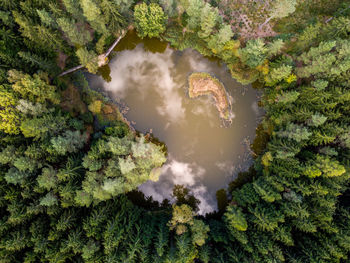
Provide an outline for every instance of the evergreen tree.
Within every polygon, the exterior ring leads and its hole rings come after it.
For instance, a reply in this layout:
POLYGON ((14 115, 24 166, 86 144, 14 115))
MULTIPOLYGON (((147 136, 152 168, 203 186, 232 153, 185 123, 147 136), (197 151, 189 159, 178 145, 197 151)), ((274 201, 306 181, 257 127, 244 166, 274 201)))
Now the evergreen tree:
POLYGON ((149 5, 143 3, 135 6, 134 17, 138 34, 142 38, 147 37, 145 36, 152 37, 157 37, 165 31, 165 25, 167 18, 162 9, 158 4, 152 3, 149 5))

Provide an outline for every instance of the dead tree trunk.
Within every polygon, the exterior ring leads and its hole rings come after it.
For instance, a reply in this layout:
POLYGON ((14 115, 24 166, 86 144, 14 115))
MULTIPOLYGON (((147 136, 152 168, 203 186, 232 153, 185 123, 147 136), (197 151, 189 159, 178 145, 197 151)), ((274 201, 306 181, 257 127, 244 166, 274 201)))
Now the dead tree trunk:
POLYGON ((58 77, 60 77, 68 74, 80 69, 84 67, 83 65, 78 65, 80 66, 77 66, 65 71, 58 75, 58 77))
MULTIPOLYGON (((121 35, 117 38, 106 52, 98 56, 99 66, 100 67, 106 64, 108 60, 107 58, 119 42, 124 36, 125 35, 125 31, 123 31, 121 35)), ((58 75, 58 77, 61 77, 68 74, 85 67, 82 65, 78 65, 80 66, 77 66, 65 71, 58 75)))

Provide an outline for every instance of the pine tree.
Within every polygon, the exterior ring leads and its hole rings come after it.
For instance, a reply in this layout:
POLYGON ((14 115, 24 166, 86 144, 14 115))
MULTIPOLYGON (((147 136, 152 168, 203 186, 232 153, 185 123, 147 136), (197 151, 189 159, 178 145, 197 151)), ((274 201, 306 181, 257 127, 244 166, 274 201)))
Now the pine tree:
POLYGON ((106 27, 106 23, 105 19, 102 14, 100 8, 94 0, 80 0, 80 4, 82 9, 83 9, 83 13, 87 21, 89 22, 93 29, 102 34, 106 34, 108 31, 106 27))
POLYGON ((94 51, 90 51, 85 48, 87 47, 82 47, 84 48, 79 48, 76 52, 76 54, 80 61, 82 65, 83 65, 87 68, 90 73, 96 73, 98 69, 98 59, 97 55, 94 51))
POLYGON ((86 44, 92 40, 90 33, 82 26, 81 26, 79 31, 77 24, 74 20, 71 20, 67 18, 62 17, 58 19, 57 18, 57 23, 66 35, 70 42, 74 45, 81 47, 85 46, 86 44))
POLYGON ((165 31, 165 25, 167 18, 162 9, 158 4, 152 3, 149 5, 143 3, 135 6, 134 17, 138 34, 142 38, 147 37, 157 37, 165 31))

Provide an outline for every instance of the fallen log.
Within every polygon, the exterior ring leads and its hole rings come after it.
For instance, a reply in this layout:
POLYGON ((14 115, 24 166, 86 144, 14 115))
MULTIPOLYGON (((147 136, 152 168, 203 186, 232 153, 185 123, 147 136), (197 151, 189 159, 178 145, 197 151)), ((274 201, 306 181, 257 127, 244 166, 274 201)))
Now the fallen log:
MULTIPOLYGON (((117 38, 106 52, 98 56, 98 63, 99 67, 100 67, 108 63, 108 57, 113 50, 119 42, 125 35, 125 31, 123 31, 121 35, 117 38)), ((68 74, 85 67, 83 65, 79 65, 79 66, 74 67, 63 72, 58 75, 58 77, 61 77, 68 74)))

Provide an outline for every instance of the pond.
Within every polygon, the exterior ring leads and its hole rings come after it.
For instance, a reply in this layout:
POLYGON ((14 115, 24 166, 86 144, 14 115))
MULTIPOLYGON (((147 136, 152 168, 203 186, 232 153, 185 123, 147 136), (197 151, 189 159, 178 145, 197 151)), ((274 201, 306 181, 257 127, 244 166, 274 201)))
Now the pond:
POLYGON ((199 214, 204 214, 216 209, 216 191, 227 186, 237 175, 241 171, 246 171, 252 163, 253 159, 250 153, 250 145, 253 141, 257 126, 262 116, 262 111, 258 106, 259 92, 249 86, 244 86, 233 80, 226 66, 214 60, 204 57, 192 49, 181 51, 174 50, 161 43, 153 43, 149 40, 142 41, 134 36, 128 36, 117 48, 117 52, 109 64, 110 71, 105 69, 104 79, 99 76, 89 76, 89 83, 92 88, 107 92, 116 102, 126 105, 128 110, 125 115, 135 129, 143 133, 150 132, 161 141, 166 143, 168 151, 168 160, 162 169, 162 173, 158 182, 146 182, 138 188, 145 194, 160 202, 166 198, 170 199, 174 184, 181 184, 189 188, 196 197, 201 201, 199 214), (188 76, 194 72, 206 72, 217 78, 225 87, 231 98, 233 118, 230 126, 224 125, 210 96, 202 96, 191 100, 188 95, 188 76))

